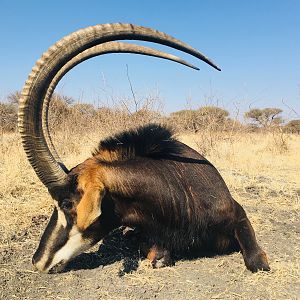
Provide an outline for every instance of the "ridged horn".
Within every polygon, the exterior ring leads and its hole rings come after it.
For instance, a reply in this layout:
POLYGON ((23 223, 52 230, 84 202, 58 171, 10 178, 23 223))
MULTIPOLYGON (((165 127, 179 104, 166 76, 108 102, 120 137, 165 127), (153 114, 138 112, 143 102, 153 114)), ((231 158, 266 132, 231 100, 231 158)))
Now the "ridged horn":
POLYGON ((207 63, 216 69, 220 70, 215 64, 202 54, 188 45, 164 33, 148 28, 127 24, 114 23, 98 25, 79 30, 63 38, 51 47, 42 56, 37 62, 35 66, 32 70, 23 88, 20 101, 18 119, 19 130, 21 135, 22 143, 29 161, 34 169, 39 178, 50 191, 64 185, 66 180, 66 173, 62 166, 56 161, 47 145, 43 131, 42 120, 43 103, 48 89, 52 81, 61 68, 74 57, 80 53, 96 45, 111 41, 120 40, 139 40, 148 41, 172 47, 192 55, 207 63))
POLYGON ((197 67, 174 55, 170 54, 144 46, 133 44, 118 42, 108 42, 103 44, 97 45, 86 50, 74 57, 61 68, 52 81, 47 91, 43 106, 42 123, 42 127, 46 129, 44 133, 48 144, 49 149, 55 159, 66 171, 67 169, 57 152, 53 143, 50 132, 49 128, 48 117, 49 105, 54 91, 57 85, 64 75, 73 68, 77 65, 86 60, 93 57, 111 53, 127 53, 144 55, 156 57, 176 62, 194 69, 199 70, 197 67))

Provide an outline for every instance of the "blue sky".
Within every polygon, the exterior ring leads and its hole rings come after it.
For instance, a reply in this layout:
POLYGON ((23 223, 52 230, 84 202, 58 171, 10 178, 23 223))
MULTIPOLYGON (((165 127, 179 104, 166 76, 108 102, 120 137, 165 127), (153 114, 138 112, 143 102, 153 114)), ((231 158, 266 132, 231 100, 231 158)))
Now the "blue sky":
POLYGON ((126 74, 126 66, 128 65, 130 78, 137 97, 158 93, 164 104, 166 113, 192 106, 194 108, 207 104, 219 105, 229 110, 234 114, 237 110, 241 112, 256 107, 279 107, 285 110, 285 118, 300 118, 286 106, 290 106, 300 115, 300 0, 272 1, 212 1, 155 1, 99 1, 94 0, 78 1, 60 0, 42 1, 30 0, 24 1, 0 0, 0 34, 1 38, 0 57, 0 99, 4 99, 8 93, 21 89, 34 63, 48 47, 64 36, 83 27, 107 22, 125 22, 154 28, 167 33, 193 46, 212 59, 222 68, 222 72, 218 72, 202 62, 182 53, 166 47, 148 43, 149 46, 175 54, 200 67, 200 71, 195 71, 174 63, 149 57, 125 54, 119 55, 107 55, 89 60, 69 72, 58 86, 57 91, 85 102, 105 104, 107 99, 111 97, 119 98, 132 96, 126 74))

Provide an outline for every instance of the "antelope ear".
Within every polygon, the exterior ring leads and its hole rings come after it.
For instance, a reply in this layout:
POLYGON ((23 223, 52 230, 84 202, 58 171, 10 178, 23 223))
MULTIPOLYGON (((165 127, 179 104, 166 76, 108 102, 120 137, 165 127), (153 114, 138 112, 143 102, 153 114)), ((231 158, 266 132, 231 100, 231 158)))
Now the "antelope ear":
POLYGON ((101 200, 103 199, 105 192, 104 188, 102 189, 88 188, 84 193, 76 209, 77 215, 77 226, 79 230, 83 231, 91 225, 95 220, 97 218, 101 215, 101 200))

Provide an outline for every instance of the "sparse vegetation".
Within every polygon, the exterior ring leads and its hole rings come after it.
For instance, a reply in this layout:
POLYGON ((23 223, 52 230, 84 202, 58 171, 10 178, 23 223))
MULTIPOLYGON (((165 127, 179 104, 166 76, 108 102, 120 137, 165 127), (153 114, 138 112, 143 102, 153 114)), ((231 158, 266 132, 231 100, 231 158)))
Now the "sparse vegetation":
MULTIPOLYGON (((91 104, 87 104, 81 103, 70 97, 54 93, 52 97, 49 112, 49 124, 51 129, 55 131, 75 129, 84 132, 90 132, 97 128, 103 132, 110 133, 112 128, 115 130, 122 130, 152 122, 166 123, 176 128, 178 132, 193 133, 202 132, 205 130, 210 132, 237 131, 249 131, 284 132, 300 134, 300 120, 291 120, 285 124, 281 116, 282 110, 278 108, 252 109, 244 114, 245 118, 250 121, 250 124, 242 124, 235 118, 231 118, 228 111, 222 108, 215 106, 203 106, 196 109, 187 109, 178 111, 171 113, 168 117, 162 114, 158 96, 148 96, 143 100, 134 98, 131 102, 127 99, 125 100, 113 101, 113 107, 96 107, 91 104)), ((20 96, 20 92, 15 92, 8 95, 5 101, 0 103, 0 129, 2 133, 7 132, 12 132, 17 130, 17 119, 18 101, 20 96)))
POLYGON ((284 128, 285 130, 286 131, 290 133, 300 134, 300 119, 296 119, 298 120, 292 120, 287 123, 284 128))
POLYGON ((3 102, 0 101, 0 132, 4 133, 5 132, 11 132, 16 131, 17 127, 17 118, 18 102, 20 95, 19 91, 8 95, 6 100, 7 101, 3 102))
POLYGON ((271 270, 269 274, 262 273, 252 274, 245 269, 239 253, 211 258, 200 257, 195 260, 179 260, 175 267, 153 270, 141 259, 139 249, 130 249, 130 241, 116 239, 115 234, 103 245, 94 247, 89 254, 83 254, 71 265, 67 273, 52 275, 39 274, 33 271, 30 261, 50 213, 52 202, 48 193, 37 178, 27 160, 21 145, 19 136, 14 127, 8 129, 7 124, 15 125, 16 117, 16 103, 8 101, 0 106, 6 113, 9 106, 12 112, 5 116, 12 116, 9 123, 1 116, 0 153, 0 233, 0 299, 19 298, 27 299, 78 298, 77 289, 81 285, 81 297, 92 299, 102 298, 107 299, 151 299, 155 297, 161 299, 211 299, 297 299, 300 292, 298 282, 300 269, 299 252, 299 240, 300 158, 299 154, 300 140, 299 131, 290 130, 297 122, 285 125, 280 122, 266 129, 257 124, 260 129, 253 131, 236 120, 230 119, 227 111, 220 108, 207 107, 192 111, 188 110, 174 113, 168 119, 158 111, 142 105, 130 112, 124 105, 108 108, 79 104, 75 100, 56 95, 51 104, 50 121, 55 147, 69 168, 88 157, 101 138, 120 130, 150 122, 166 122, 174 125, 181 140, 205 155, 220 171, 234 197, 246 210, 257 233, 258 240, 269 255, 271 270), (22 284, 16 284, 16 278, 22 278, 22 284), (32 294, 38 289, 39 295, 32 294))
POLYGON ((171 113, 170 118, 167 120, 180 131, 183 132, 191 132, 196 133, 208 127, 213 131, 220 130, 224 130, 230 123, 229 112, 221 108, 214 106, 203 106, 196 110, 183 110, 171 113))
POLYGON ((280 124, 284 122, 283 121, 281 117, 279 116, 282 112, 282 110, 278 108, 269 108, 259 109, 255 108, 257 109, 252 109, 245 113, 245 118, 250 119, 253 123, 253 125, 264 128, 270 128, 271 126, 275 126, 280 124))

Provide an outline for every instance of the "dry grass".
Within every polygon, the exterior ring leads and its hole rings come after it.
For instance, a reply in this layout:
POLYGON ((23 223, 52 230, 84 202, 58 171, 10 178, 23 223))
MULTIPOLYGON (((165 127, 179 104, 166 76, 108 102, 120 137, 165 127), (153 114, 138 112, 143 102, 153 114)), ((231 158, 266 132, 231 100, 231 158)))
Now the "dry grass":
MULTIPOLYGON (((246 209, 256 231, 260 243, 269 255, 272 270, 269 274, 263 273, 251 274, 245 268, 240 254, 211 258, 201 258, 191 261, 178 261, 175 267, 158 270, 152 270, 145 261, 141 261, 138 270, 118 278, 118 271, 122 266, 122 261, 117 261, 101 269, 79 270, 53 276, 37 274, 31 268, 30 259, 51 208, 51 200, 46 190, 38 180, 26 158, 17 133, 0 135, 0 233, 0 298, 45 299, 121 299, 183 299, 300 299, 299 277, 300 267, 300 237, 299 233, 300 189, 300 154, 300 135, 284 135, 287 148, 283 150, 281 145, 273 134, 230 132, 206 132, 202 133, 180 135, 181 140, 200 151, 204 150, 208 159, 219 169, 234 197, 246 209), (22 278, 22 283, 17 278, 22 278)), ((88 157, 101 137, 95 133, 81 137, 73 133, 70 137, 65 133, 54 136, 55 145, 69 167, 73 166, 88 157)))

